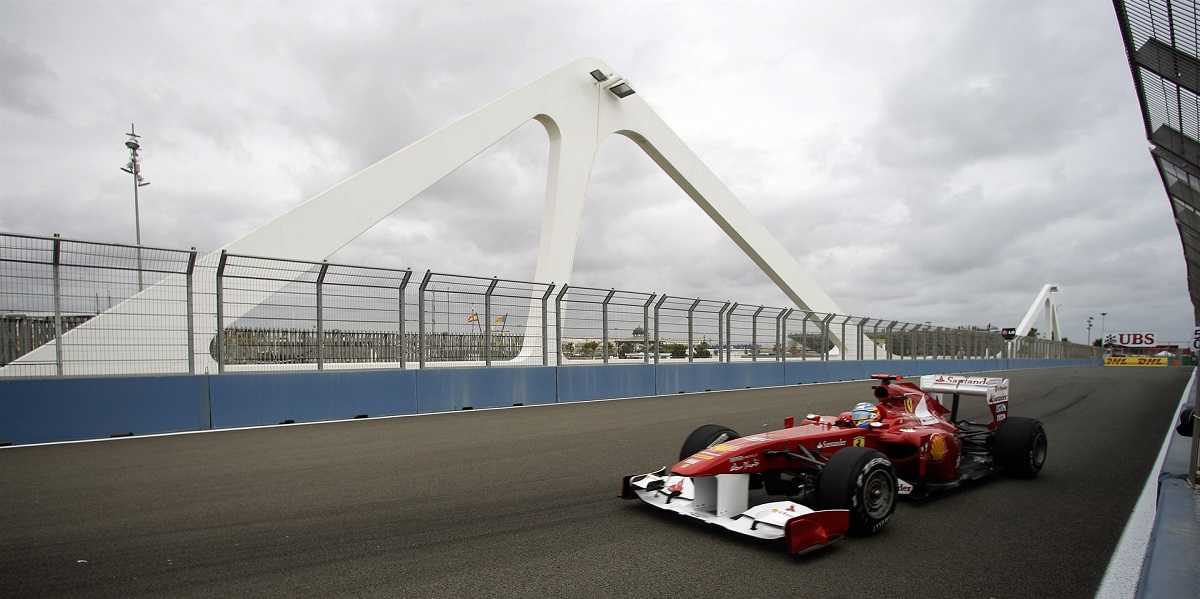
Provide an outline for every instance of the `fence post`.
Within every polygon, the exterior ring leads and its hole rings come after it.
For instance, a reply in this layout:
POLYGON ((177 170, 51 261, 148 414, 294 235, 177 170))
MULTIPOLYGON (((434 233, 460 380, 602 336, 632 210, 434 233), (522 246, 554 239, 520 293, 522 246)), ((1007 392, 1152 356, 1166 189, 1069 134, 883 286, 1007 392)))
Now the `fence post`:
POLYGON ((893 358, 893 330, 898 322, 896 321, 891 321, 885 330, 887 338, 886 359, 891 361, 893 358))
POLYGON ((399 312, 398 319, 399 345, 399 361, 401 370, 406 368, 406 355, 405 348, 406 344, 405 333, 405 310, 406 306, 405 299, 406 288, 410 280, 412 270, 405 271, 405 272, 398 290, 398 308, 399 312))
POLYGON ((739 306, 738 302, 733 302, 725 315, 726 341, 726 363, 731 363, 732 355, 732 332, 731 325, 733 314, 739 306))
POLYGON ((757 330, 757 319, 764 308, 763 306, 759 306, 752 316, 752 362, 757 362, 758 355, 757 330))
POLYGON ((218 373, 224 373, 225 369, 225 339, 223 322, 224 310, 223 304, 224 292, 223 286, 224 280, 224 272, 227 262, 227 252, 223 249, 220 255, 216 275, 216 330, 218 373))
POLYGON ((541 342, 542 366, 548 366, 548 325, 547 320, 548 304, 548 300, 556 285, 552 281, 548 286, 541 299, 541 342))
POLYGON ((186 285, 187 337, 188 371, 191 374, 195 374, 194 325, 193 275, 197 252, 194 246, 190 249, 189 260, 186 272, 186 285))
POLYGON ((601 303, 602 337, 602 364, 609 364, 608 337, 608 306, 612 298, 615 294, 615 290, 611 288, 601 303))
POLYGON ((787 308, 782 310, 777 320, 778 338, 778 353, 780 362, 786 362, 787 352, 787 320, 794 311, 794 309, 787 308))
POLYGON ((418 368, 424 368, 426 364, 425 329, 425 292, 432 276, 432 270, 427 270, 418 288, 418 368))
POLYGON ((650 292, 649 296, 643 305, 643 324, 642 328, 643 332, 643 364, 649 364, 649 358, 649 308, 651 304, 658 295, 650 292))
POLYGON ((53 292, 54 326, 55 331, 56 375, 60 376, 64 375, 62 337, 61 294, 61 277, 60 273, 61 255, 61 240, 59 234, 54 233, 52 243, 52 262, 53 292))
POLYGON ((561 366, 563 362, 562 357, 562 349, 563 345, 562 338, 562 324, 561 320, 562 314, 562 302, 569 288, 569 284, 564 284, 555 298, 555 320, 556 342, 556 365, 561 366))
POLYGON ((654 364, 658 365, 659 361, 660 343, 660 310, 662 306, 669 297, 667 294, 663 294, 655 305, 654 310, 654 364))
POLYGON ((808 338, 807 331, 807 324, 811 315, 811 312, 806 311, 802 321, 801 340, 801 361, 807 361, 807 342, 808 338))
POLYGON ((687 313, 687 333, 688 339, 687 358, 689 363, 694 362, 694 349, 693 318, 694 310, 699 305, 700 301, 697 297, 689 307, 687 313))
POLYGON ((316 280, 316 305, 317 367, 318 370, 323 370, 324 366, 324 333, 323 310, 323 283, 327 273, 328 265, 327 261, 322 261, 316 280))
POLYGON ((857 333, 856 353, 858 361, 864 360, 865 346, 865 335, 864 326, 870 319, 867 317, 862 317, 856 325, 857 333))
POLYGON ((726 342, 724 326, 725 322, 725 314, 729 307, 731 302, 726 301, 718 312, 717 320, 718 328, 717 357, 719 363, 724 361, 725 346, 726 342))
POLYGON ((849 316, 844 316, 841 325, 840 348, 841 360, 846 360, 847 349, 846 338, 846 326, 849 320, 849 316))
POLYGON ((484 299, 485 318, 484 331, 485 336, 483 350, 484 355, 485 367, 491 367, 492 331, 492 310, 491 301, 494 290, 498 283, 498 279, 494 276, 485 292, 484 299))
POLYGON ((831 344, 829 340, 829 325, 836 314, 828 314, 822 321, 822 361, 829 361, 829 353, 831 344))

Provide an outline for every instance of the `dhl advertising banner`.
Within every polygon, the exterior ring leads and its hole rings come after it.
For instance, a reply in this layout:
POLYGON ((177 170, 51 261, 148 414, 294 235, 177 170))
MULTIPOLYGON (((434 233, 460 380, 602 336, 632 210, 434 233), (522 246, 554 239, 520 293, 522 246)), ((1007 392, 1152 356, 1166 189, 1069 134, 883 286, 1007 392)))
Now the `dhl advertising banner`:
POLYGON ((1168 365, 1168 357, 1140 356, 1110 356, 1105 358, 1104 362, 1105 366, 1131 366, 1154 367, 1164 367, 1168 365))

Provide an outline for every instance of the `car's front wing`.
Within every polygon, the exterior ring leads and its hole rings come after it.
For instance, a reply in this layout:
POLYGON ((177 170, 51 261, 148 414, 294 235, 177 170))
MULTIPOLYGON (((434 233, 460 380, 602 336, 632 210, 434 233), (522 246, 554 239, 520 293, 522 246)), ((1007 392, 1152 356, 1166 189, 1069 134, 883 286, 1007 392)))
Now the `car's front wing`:
POLYGON ((622 487, 622 497, 629 499, 637 498, 650 505, 716 525, 731 531, 766 540, 785 538, 790 553, 799 554, 823 547, 843 537, 849 526, 849 510, 815 510, 791 501, 778 501, 746 507, 748 492, 748 475, 720 475, 716 477, 689 477, 666 475, 661 471, 653 473, 625 476, 622 487))

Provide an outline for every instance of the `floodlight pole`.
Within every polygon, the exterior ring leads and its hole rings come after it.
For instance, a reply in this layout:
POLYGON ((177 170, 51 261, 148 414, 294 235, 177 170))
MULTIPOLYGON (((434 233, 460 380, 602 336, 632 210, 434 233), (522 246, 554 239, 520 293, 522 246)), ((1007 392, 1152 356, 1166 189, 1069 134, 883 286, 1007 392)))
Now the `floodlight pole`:
POLYGON ((142 265, 142 258, 140 228, 139 188, 150 184, 142 179, 140 172, 140 159, 139 154, 140 146, 139 137, 135 132, 134 124, 132 122, 130 132, 126 134, 128 138, 125 144, 130 152, 130 160, 127 166, 120 169, 131 174, 133 181, 133 190, 135 213, 135 236, 136 246, 138 289, 140 293, 144 288, 142 265))
POLYGON ((1102 323, 1101 327, 1102 331, 1101 336, 1101 350, 1102 355, 1107 355, 1107 351, 1106 347, 1107 343, 1106 336, 1106 320, 1107 312, 1100 312, 1102 323))

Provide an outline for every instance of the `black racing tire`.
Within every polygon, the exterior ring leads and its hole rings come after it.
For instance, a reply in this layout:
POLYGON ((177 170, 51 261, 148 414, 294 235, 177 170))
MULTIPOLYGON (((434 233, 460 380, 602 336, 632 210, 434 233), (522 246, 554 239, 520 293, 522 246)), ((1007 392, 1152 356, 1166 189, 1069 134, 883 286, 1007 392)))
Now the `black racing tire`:
POLYGON ((1014 477, 1031 478, 1037 476, 1044 464, 1047 453, 1047 437, 1041 422, 1035 419, 1022 417, 1009 417, 998 426, 991 439, 991 453, 996 464, 1007 474, 1014 477))
POLYGON ((858 447, 849 447, 836 452, 821 471, 818 481, 816 494, 817 504, 821 509, 849 509, 850 534, 860 536, 878 533, 890 519, 894 512, 898 495, 897 478, 891 461, 882 453, 873 449, 858 447))
POLYGON ((736 431, 723 425, 707 424, 696 428, 685 440, 680 451, 680 461, 702 450, 717 444, 740 437, 736 431))

